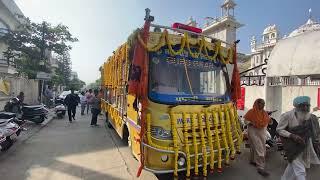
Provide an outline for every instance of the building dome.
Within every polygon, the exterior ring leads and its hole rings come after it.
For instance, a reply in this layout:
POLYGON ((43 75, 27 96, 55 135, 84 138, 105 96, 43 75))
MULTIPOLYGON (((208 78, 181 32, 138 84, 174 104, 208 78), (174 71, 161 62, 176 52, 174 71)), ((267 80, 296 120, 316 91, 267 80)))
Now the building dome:
POLYGON ((309 18, 307 22, 303 25, 291 32, 288 37, 292 37, 300 35, 306 32, 315 31, 319 31, 320 29, 320 23, 319 23, 315 21, 310 18, 309 18))
POLYGON ((263 32, 263 35, 268 34, 272 32, 276 32, 277 30, 277 28, 275 24, 274 24, 272 25, 271 25, 265 28, 263 32))

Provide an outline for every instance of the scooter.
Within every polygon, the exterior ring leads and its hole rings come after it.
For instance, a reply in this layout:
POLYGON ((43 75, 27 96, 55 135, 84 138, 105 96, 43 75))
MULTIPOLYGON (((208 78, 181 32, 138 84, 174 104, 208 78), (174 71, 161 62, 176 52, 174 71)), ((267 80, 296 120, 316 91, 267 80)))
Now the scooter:
POLYGON ((9 112, 16 113, 18 118, 22 120, 26 120, 34 122, 37 124, 39 124, 43 122, 47 117, 47 115, 49 111, 43 104, 30 106, 26 105, 21 105, 21 104, 18 98, 13 98, 8 102, 6 103, 5 108, 4 108, 6 112, 9 112))
POLYGON ((64 117, 66 113, 66 108, 64 104, 59 104, 55 106, 55 112, 58 118, 60 118, 60 119, 64 117))
POLYGON ((2 150, 5 146, 6 137, 4 133, 0 127, 0 150, 2 150))
POLYGON ((1 149, 1 151, 5 151, 11 147, 13 143, 13 140, 17 138, 20 134, 22 130, 18 124, 14 123, 14 118, 10 118, 12 119, 0 119, 0 129, 2 136, 0 143, 1 149), (5 140, 2 139, 5 138, 5 140))

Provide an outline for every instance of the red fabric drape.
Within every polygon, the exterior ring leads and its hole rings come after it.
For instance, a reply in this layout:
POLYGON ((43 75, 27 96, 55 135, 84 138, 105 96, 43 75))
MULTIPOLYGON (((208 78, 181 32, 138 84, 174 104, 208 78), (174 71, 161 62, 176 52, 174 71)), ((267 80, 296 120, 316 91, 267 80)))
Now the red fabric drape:
POLYGON ((232 76, 231 85, 231 98, 234 103, 237 103, 237 100, 241 98, 241 92, 240 79, 240 75, 237 64, 237 55, 236 44, 235 42, 234 47, 233 59, 234 67, 232 76))
MULTIPOLYGON (((148 90, 147 92, 148 80, 148 53, 146 49, 137 41, 136 46, 135 44, 134 55, 132 65, 130 71, 128 86, 129 85, 128 93, 134 95, 142 105, 140 121, 141 122, 140 127, 141 125, 140 136, 140 143, 145 142, 144 138, 145 130, 146 112, 146 108, 148 104, 147 96, 148 90)), ((142 33, 139 32, 146 45, 149 37, 150 21, 146 20, 143 28, 142 33)), ((139 168, 137 174, 138 178, 141 174, 142 170, 144 166, 144 154, 142 146, 140 144, 140 162, 141 164, 139 168)))
POLYGON ((238 110, 244 110, 245 104, 245 88, 243 87, 241 87, 241 98, 237 100, 237 106, 238 110))
POLYGON ((317 104, 319 110, 320 108, 320 88, 318 88, 318 103, 317 104))
MULTIPOLYGON (((130 71, 129 80, 128 85, 129 83, 129 88, 128 93, 140 98, 146 96, 147 90, 147 82, 145 78, 147 74, 148 70, 146 66, 147 66, 148 56, 146 55, 147 53, 145 48, 137 41, 136 45, 135 46, 133 60, 132 65, 130 71)), ((142 38, 146 45, 149 35, 150 23, 149 21, 145 21, 144 27, 142 31, 140 34, 142 38)))

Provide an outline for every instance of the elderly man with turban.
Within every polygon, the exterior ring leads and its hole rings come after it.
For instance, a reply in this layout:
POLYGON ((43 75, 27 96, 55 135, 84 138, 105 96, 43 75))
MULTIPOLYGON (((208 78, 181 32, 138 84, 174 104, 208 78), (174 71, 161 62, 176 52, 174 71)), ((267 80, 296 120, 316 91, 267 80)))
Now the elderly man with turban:
POLYGON ((280 180, 306 180, 306 168, 310 168, 310 164, 320 164, 319 156, 320 150, 320 131, 319 124, 318 120, 316 116, 310 113, 310 98, 307 96, 299 96, 294 99, 293 103, 294 109, 281 115, 277 130, 279 134, 283 139, 284 144, 284 148, 288 159, 288 164, 286 170, 280 180))

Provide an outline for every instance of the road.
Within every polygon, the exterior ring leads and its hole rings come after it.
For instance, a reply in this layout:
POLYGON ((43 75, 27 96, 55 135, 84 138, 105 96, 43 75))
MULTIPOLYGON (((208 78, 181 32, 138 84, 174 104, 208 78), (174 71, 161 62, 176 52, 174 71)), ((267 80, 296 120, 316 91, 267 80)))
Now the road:
MULTIPOLYGON (((129 153, 128 148, 121 145, 121 141, 111 136, 113 130, 107 130, 103 125, 102 119, 98 121, 101 127, 90 127, 90 115, 83 116, 77 115, 75 122, 70 124, 66 119, 54 119, 49 123, 43 127, 30 124, 27 132, 23 132, 21 136, 9 151, 0 153, 0 180, 22 180, 26 179, 31 180, 69 180, 90 179, 94 180, 111 179, 135 179, 136 169, 140 164, 128 154, 124 155, 123 153, 129 153)), ((155 175, 145 172, 140 179, 156 179, 155 175)))
MULTIPOLYGON (((28 131, 23 133, 14 145, 9 151, 0 153, 0 179, 24 180, 63 179, 71 180, 86 179, 98 180, 103 179, 137 179, 135 175, 139 166, 138 161, 133 158, 130 150, 121 140, 113 129, 103 127, 103 117, 101 116, 98 121, 101 127, 89 127, 90 115, 83 116, 77 115, 75 122, 70 124, 66 119, 54 119, 46 125, 41 126, 29 124, 28 131)), ((253 179, 255 180, 270 179, 275 180, 280 178, 286 166, 286 163, 277 151, 269 151, 267 158, 267 169, 271 172, 271 176, 267 178, 263 178, 258 175, 254 167, 250 166, 247 159, 249 151, 245 149, 241 155, 233 162, 231 167, 225 168, 223 173, 219 174, 216 172, 206 179, 223 180, 232 179, 243 180, 253 179)), ((319 179, 320 173, 320 167, 316 166, 308 170, 308 180, 314 180, 319 179)), ((144 170, 140 179, 150 180, 158 178, 152 174, 144 170)), ((166 175, 157 176, 160 179, 172 179, 172 175, 166 175)), ((184 179, 182 174, 179 179, 184 179)))

